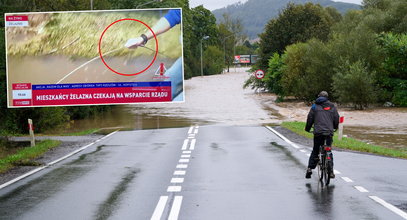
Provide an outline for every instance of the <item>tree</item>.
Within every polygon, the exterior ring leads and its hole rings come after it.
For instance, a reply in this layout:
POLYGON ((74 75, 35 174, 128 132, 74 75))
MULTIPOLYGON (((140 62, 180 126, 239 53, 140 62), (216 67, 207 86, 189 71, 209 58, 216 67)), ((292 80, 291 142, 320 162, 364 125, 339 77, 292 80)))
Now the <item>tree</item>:
MULTIPOLYGON (((203 50, 205 51, 208 45, 218 45, 219 43, 218 31, 215 18, 211 12, 202 6, 194 7, 190 12, 191 20, 189 24, 187 24, 190 29, 190 31, 188 39, 185 39, 185 31, 184 34, 184 52, 186 51, 185 44, 188 44, 190 54, 185 58, 187 66, 186 70, 190 70, 185 72, 185 77, 190 78, 197 75, 200 75, 200 45, 202 40, 203 50), (210 36, 206 41, 202 38, 206 36, 210 36)), ((184 32, 186 28, 184 24, 184 32)))
POLYGON ((385 58, 382 64, 382 67, 385 73, 386 74, 382 74, 381 81, 381 86, 386 89, 391 100, 395 105, 402 106, 407 106, 407 34, 399 35, 390 33, 386 34, 380 34, 377 40, 380 46, 382 54, 385 58))
POLYGON ((284 91, 281 84, 281 79, 283 75, 283 71, 284 65, 283 59, 278 53, 274 53, 272 57, 269 60, 269 67, 267 71, 263 80, 265 82, 267 90, 278 95, 280 98, 284 97, 284 91))
POLYGON ((241 42, 246 39, 246 37, 243 33, 243 27, 240 19, 232 19, 229 14, 225 13, 224 15, 223 13, 223 20, 218 26, 219 31, 220 35, 219 35, 222 45, 224 49, 225 57, 224 59, 226 63, 225 64, 227 67, 229 73, 229 68, 232 63, 234 59, 234 56, 236 52, 236 43, 241 42))
POLYGON ((214 46, 208 46, 204 54, 204 74, 207 75, 212 75, 221 73, 223 70, 223 53, 218 47, 214 46))
POLYGON ((335 91, 335 95, 340 103, 352 103, 356 109, 362 109, 366 108, 369 104, 374 102, 376 98, 376 92, 375 81, 373 75, 376 73, 370 73, 366 65, 363 61, 357 61, 354 63, 349 63, 348 61, 344 61, 338 68, 336 73, 333 78, 333 90, 335 91))
POLYGON ((275 52, 282 54, 287 46, 299 42, 305 42, 313 37, 327 42, 331 27, 339 18, 339 17, 333 8, 325 9, 319 5, 316 5, 311 3, 307 3, 303 5, 297 5, 289 3, 285 9, 280 13, 278 17, 269 21, 265 28, 265 32, 260 35, 260 43, 259 66, 261 68, 267 68, 269 57, 275 52))

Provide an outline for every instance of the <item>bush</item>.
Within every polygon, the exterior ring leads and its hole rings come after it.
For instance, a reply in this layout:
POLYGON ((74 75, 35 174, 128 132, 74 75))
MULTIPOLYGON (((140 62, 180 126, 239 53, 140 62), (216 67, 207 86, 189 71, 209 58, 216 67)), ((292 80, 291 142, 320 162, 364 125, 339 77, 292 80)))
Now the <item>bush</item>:
POLYGON ((344 103, 352 103, 356 109, 363 109, 376 100, 376 93, 374 77, 373 78, 374 73, 370 73, 365 65, 362 61, 358 61, 352 64, 346 61, 337 69, 337 71, 333 78, 333 88, 336 96, 339 102, 344 103))
POLYGON ((282 57, 277 53, 274 53, 271 57, 270 56, 268 69, 263 80, 268 91, 277 94, 280 98, 284 97, 284 93, 283 88, 281 85, 281 79, 283 75, 283 71, 284 65, 282 57))
POLYGON ((204 74, 207 75, 220 74, 223 70, 223 53, 218 47, 214 46, 208 46, 204 53, 204 74))

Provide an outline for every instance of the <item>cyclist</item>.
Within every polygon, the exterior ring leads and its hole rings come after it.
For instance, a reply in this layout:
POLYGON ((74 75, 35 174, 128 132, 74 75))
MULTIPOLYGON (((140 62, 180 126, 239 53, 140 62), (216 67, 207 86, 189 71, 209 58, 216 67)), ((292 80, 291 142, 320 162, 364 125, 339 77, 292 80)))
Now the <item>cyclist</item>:
MULTIPOLYGON (((318 156, 320 147, 325 141, 327 146, 331 146, 334 132, 338 127, 339 121, 339 115, 335 106, 335 105, 328 100, 328 93, 325 91, 321 91, 318 96, 318 97, 308 113, 305 131, 310 132, 311 127, 314 126, 314 143, 312 152, 309 159, 308 168, 306 172, 306 178, 311 178, 312 171, 316 166, 318 162, 318 156)), ((331 156, 331 161, 330 168, 329 172, 330 178, 335 178, 333 170, 333 159, 331 156)))

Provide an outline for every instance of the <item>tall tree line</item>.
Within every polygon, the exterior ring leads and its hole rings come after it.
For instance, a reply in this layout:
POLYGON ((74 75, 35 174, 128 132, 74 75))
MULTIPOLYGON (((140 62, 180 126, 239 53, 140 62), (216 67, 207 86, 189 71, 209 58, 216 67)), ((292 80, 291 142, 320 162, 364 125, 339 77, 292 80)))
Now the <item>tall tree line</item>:
POLYGON ((364 0, 362 10, 353 10, 342 16, 333 9, 313 4, 297 5, 289 4, 276 19, 272 19, 268 24, 265 31, 261 36, 260 51, 261 60, 257 66, 268 71, 264 80, 249 79, 245 86, 252 86, 266 89, 283 97, 292 96, 310 103, 322 89, 331 93, 331 98, 343 104, 350 105, 358 109, 363 109, 372 104, 407 106, 407 40, 407 2, 403 0, 364 0), (305 29, 299 27, 305 24, 305 29), (309 17, 314 19, 305 19, 309 17))

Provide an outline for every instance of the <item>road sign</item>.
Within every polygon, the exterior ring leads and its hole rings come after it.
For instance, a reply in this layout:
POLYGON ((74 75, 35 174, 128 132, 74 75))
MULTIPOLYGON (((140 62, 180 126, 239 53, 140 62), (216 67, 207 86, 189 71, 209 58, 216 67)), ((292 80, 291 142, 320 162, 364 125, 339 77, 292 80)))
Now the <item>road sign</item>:
POLYGON ((260 70, 257 70, 255 73, 255 77, 258 79, 263 79, 265 75, 264 71, 260 70))

